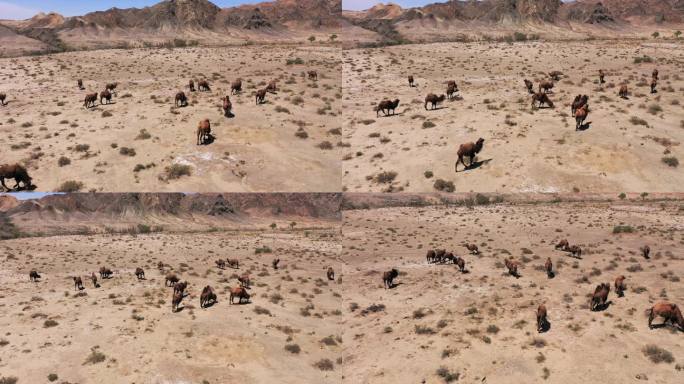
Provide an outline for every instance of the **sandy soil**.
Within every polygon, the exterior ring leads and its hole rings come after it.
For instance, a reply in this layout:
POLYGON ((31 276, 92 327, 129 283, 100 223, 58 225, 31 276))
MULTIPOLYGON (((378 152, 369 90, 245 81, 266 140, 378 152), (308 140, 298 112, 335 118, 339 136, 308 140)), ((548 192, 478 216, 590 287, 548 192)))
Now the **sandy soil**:
POLYGON ((684 301, 684 287, 680 281, 684 265, 679 250, 683 241, 681 202, 667 203, 575 203, 457 207, 393 208, 346 211, 343 225, 344 299, 345 380, 355 383, 444 383, 449 378, 468 383, 562 383, 595 382, 616 383, 633 382, 672 383, 682 381, 682 335, 669 328, 648 329, 645 312, 656 300, 684 301), (620 273, 626 276, 627 291, 621 299, 611 290, 608 309, 591 313, 586 303, 596 284, 613 281, 620 273), (445 248, 464 258, 468 272, 462 275, 454 265, 426 264, 426 249, 445 248), (653 363, 641 349, 652 343, 671 353, 675 362, 653 363), (581 261, 553 248, 553 244, 564 237, 583 248, 581 261), (551 328, 545 333, 537 334, 535 314, 539 303, 546 303, 551 328), (507 274, 502 263, 509 256, 523 263, 520 279, 507 274), (393 289, 383 289, 381 274, 394 267, 401 272, 393 289), (542 268, 547 256, 553 260, 556 276, 549 280, 542 268), (614 225, 631 225, 635 233, 613 234, 614 225), (467 242, 478 244, 481 255, 469 255, 463 245, 467 242), (651 246, 651 260, 644 259, 638 249, 646 243, 651 246))
POLYGON ((681 44, 610 40, 612 41, 502 43, 445 43, 401 46, 378 49, 353 49, 343 51, 344 136, 351 144, 343 158, 343 185, 345 190, 355 192, 403 191, 431 192, 437 179, 454 182, 456 192, 480 191, 495 192, 535 192, 678 191, 682 180, 679 169, 662 162, 663 157, 682 158, 684 111, 680 99, 684 83, 681 77, 683 52, 681 44), (523 77, 538 82, 547 78, 550 71, 564 72, 550 96, 557 108, 532 110, 530 97, 523 84, 523 77), (476 141, 480 136, 486 140, 475 167, 465 172, 453 172, 459 144, 476 141), (442 103, 439 110, 426 111, 423 104, 427 93, 445 94, 447 80, 455 80, 460 88, 460 99, 442 103), (589 95, 590 112, 585 130, 575 132, 575 120, 570 114, 570 104, 576 94, 589 95), (381 99, 401 99, 396 116, 376 117, 375 106, 381 99), (652 70, 657 67, 660 72, 659 93, 652 95, 649 87, 652 70), (632 93, 628 101, 617 97, 618 88, 625 82, 632 93), (601 88, 598 84, 598 69, 605 69, 607 83, 601 88), (655 62, 635 64, 634 59, 646 55, 655 62), (417 86, 410 89, 406 78, 414 74, 417 86), (390 177, 378 182, 377 175, 387 171, 390 177))
POLYGON ((57 374, 59 383, 265 383, 339 383, 342 371, 337 360, 341 353, 339 326, 341 298, 338 283, 326 280, 325 271, 328 266, 337 267, 340 249, 339 232, 337 228, 319 231, 282 233, 276 235, 243 233, 165 234, 138 236, 70 236, 13 240, 0 242, 2 292, 0 298, 0 377, 17 377, 20 383, 47 382, 48 374, 57 374), (165 287, 163 275, 155 268, 159 260, 189 283, 189 296, 184 298, 181 312, 171 312, 171 288, 165 287), (237 274, 249 273, 252 279, 251 304, 229 305, 227 287, 237 285, 237 274), (204 310, 199 307, 199 294, 207 283, 217 291, 218 303, 204 310), (105 264, 115 272, 112 279, 100 280, 101 286, 96 289, 85 277, 105 264), (239 258, 240 269, 219 270, 213 263, 217 258, 239 258), (72 275, 84 276, 85 290, 74 291, 72 275), (43 275, 39 283, 28 282, 28 273, 33 267, 43 275), (145 268, 146 280, 138 281, 133 274, 137 265, 145 268), (255 254, 255 248, 269 246, 274 253, 255 254), (329 360, 332 370, 319 369, 315 364, 329 360), (283 348, 287 345, 297 345, 301 350, 296 354, 283 348), (279 270, 272 269, 271 262, 276 257, 281 259, 279 270))
POLYGON ((82 183, 81 191, 184 191, 193 192, 268 191, 337 191, 340 184, 340 155, 336 146, 340 139, 341 78, 340 49, 329 47, 298 47, 249 46, 236 48, 206 48, 92 51, 0 60, 2 68, 0 91, 6 93, 9 104, 1 108, 0 127, 0 163, 23 162, 27 166, 39 191, 53 191, 69 180, 82 183), (101 90, 110 82, 120 82, 112 104, 86 110, 83 106, 84 94, 101 90), (174 96, 179 89, 188 93, 187 85, 190 78, 208 80, 213 91, 190 93, 188 108, 174 108, 174 96), (242 95, 231 97, 235 118, 223 117, 220 98, 230 93, 230 83, 237 78, 244 79, 242 95), (196 146, 197 123, 205 117, 211 120, 215 141, 205 146, 196 146), (267 95, 265 104, 256 106, 254 93, 272 79, 279 79, 279 92, 267 95), (175 164, 190 166, 191 175, 169 180, 165 168, 175 164), (318 70, 319 81, 307 80, 307 70, 318 70), (86 90, 80 92, 75 85, 78 78, 83 78, 86 90), (286 65, 287 59, 301 58, 305 64, 286 65), (122 148, 133 148, 134 155, 121 155, 122 148), (294 135, 301 130, 307 133, 305 139, 294 135))

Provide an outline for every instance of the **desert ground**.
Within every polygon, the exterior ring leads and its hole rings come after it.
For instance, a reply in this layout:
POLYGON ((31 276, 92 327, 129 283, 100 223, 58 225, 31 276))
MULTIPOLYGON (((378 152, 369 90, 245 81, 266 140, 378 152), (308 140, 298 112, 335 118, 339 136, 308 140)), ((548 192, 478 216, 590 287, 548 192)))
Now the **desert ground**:
POLYGON ((502 43, 490 42, 420 44, 368 49, 343 50, 344 137, 351 145, 343 155, 343 189, 352 192, 431 192, 437 190, 464 192, 573 192, 640 191, 676 192, 681 185, 681 172, 677 165, 682 156, 681 143, 684 139, 684 109, 680 100, 684 84, 681 76, 684 54, 681 43, 610 39, 599 40, 502 43), (563 72, 549 95, 556 108, 531 108, 531 98, 522 82, 526 78, 534 82, 535 92, 540 81, 548 79, 551 71, 563 72), (485 139, 474 166, 454 172, 459 145, 485 139), (570 105, 577 94, 589 95, 589 115, 582 130, 576 131, 570 105), (460 91, 456 100, 442 102, 437 110, 424 110, 426 94, 445 94, 448 80, 455 80, 460 91), (401 100, 394 117, 376 116, 375 105, 384 99, 401 100), (651 73, 656 67, 659 71, 658 93, 650 94, 651 73), (625 83, 631 93, 627 100, 618 98, 618 90, 625 83), (599 86, 598 69, 606 71, 606 84, 599 86), (408 75, 415 76, 416 87, 408 87, 408 75))
POLYGON ((25 238, 0 242, 0 278, 3 288, 0 299, 0 380, 16 378, 18 383, 36 383, 52 381, 60 383, 324 383, 340 382, 342 371, 339 358, 342 346, 339 331, 341 292, 337 281, 328 281, 326 267, 339 268, 339 227, 267 234, 256 231, 238 231, 191 233, 162 233, 136 236, 120 235, 65 236, 25 238), (156 267, 161 260, 165 265, 165 272, 173 272, 189 284, 179 312, 171 313, 172 288, 165 287, 164 276, 156 267), (252 283, 250 304, 230 305, 228 288, 237 286, 237 276, 249 273, 252 283), (212 285, 219 301, 209 308, 200 308, 199 296, 204 285, 212 285), (87 276, 105 265, 114 271, 112 279, 99 279, 100 288, 95 288, 87 276), (218 258, 237 258, 240 262, 239 269, 218 269, 214 262, 218 258), (73 275, 83 276, 85 290, 74 290, 73 275), (28 274, 33 268, 42 275, 38 282, 29 282, 28 274), (136 267, 144 267, 146 280, 137 280, 134 274, 136 267), (274 258, 281 259, 278 270, 274 270, 271 263, 274 258))
POLYGON ((672 383, 683 380, 683 334, 670 326, 648 329, 646 310, 659 300, 684 303, 684 287, 681 282, 684 263, 680 250, 683 242, 681 201, 643 202, 626 200, 618 202, 547 203, 458 206, 402 207, 352 210, 344 211, 343 239, 344 345, 345 380, 355 383, 523 383, 633 382, 672 383), (454 264, 435 265, 426 263, 427 249, 443 248, 465 259, 467 273, 460 273, 454 264), (591 313, 587 302, 596 285, 603 282, 610 283, 609 306, 605 309, 591 313), (548 309, 549 328, 543 334, 536 331, 536 309, 542 302, 548 309), (553 247, 562 238, 584 249, 580 260, 553 247), (392 289, 383 288, 382 273, 394 267, 400 272, 392 289), (521 263, 520 278, 508 275, 503 259, 512 257, 521 263), (616 297, 612 280, 625 274, 627 289, 623 297, 616 297), (553 261, 555 276, 549 279, 543 267, 548 256, 553 261), (478 244, 480 255, 469 254, 464 243, 478 244), (644 259, 639 249, 646 244, 651 247, 650 259, 644 259))
POLYGON ((104 50, 66 53, 42 56, 1 59, 0 93, 6 93, 8 104, 0 108, 0 162, 25 164, 38 191, 72 190, 117 192, 178 191, 194 192, 307 191, 339 191, 341 167, 339 147, 341 143, 341 50, 334 47, 248 45, 239 47, 160 49, 104 50), (83 105, 86 93, 99 92, 112 82, 119 82, 111 104, 87 109, 83 105), (243 93, 231 96, 234 117, 223 117, 222 98, 230 94, 231 82, 243 78, 243 93), (197 126, 201 119, 210 119, 214 140, 205 145, 197 145, 197 126), (255 92, 274 79, 278 81, 276 93, 268 93, 265 104, 255 105, 255 92), (211 92, 189 92, 188 81, 208 80, 211 92), (177 91, 184 91, 188 97, 188 107, 176 108, 174 102, 177 91), (310 70, 318 71, 318 81, 310 80, 306 74, 310 70), (85 90, 78 90, 77 79, 83 79, 85 90))

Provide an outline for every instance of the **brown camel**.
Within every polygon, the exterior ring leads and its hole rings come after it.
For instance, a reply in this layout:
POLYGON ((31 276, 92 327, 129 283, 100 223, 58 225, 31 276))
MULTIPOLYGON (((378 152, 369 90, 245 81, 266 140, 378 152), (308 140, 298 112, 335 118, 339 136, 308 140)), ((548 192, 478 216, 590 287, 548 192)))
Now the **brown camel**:
POLYGON ((436 261, 436 255, 435 250, 428 250, 427 253, 426 257, 427 261, 428 264, 432 263, 436 261))
POLYGON ((135 271, 135 274, 139 281, 140 280, 144 280, 145 278, 145 273, 143 269, 139 267, 137 267, 135 271))
POLYGON ((642 254, 645 259, 650 259, 650 248, 648 245, 644 245, 641 249, 642 254))
POLYGON ((90 278, 93 285, 96 289, 98 287, 97 278, 96 274, 93 272, 92 271, 90 278))
POLYGON ((38 272, 34 270, 32 270, 31 272, 30 270, 29 277, 30 281, 35 282, 37 282, 41 277, 39 273, 38 275, 38 272))
POLYGON ((266 89, 261 89, 256 92, 256 104, 258 105, 264 103, 267 91, 266 89))
POLYGON ((466 269, 465 270, 466 266, 465 261, 464 259, 460 257, 456 257, 456 259, 455 263, 458 267, 461 273, 465 273, 466 269))
POLYGON ((657 88, 656 90, 657 84, 657 79, 653 78, 651 83, 650 86, 651 90, 651 94, 653 94, 657 93, 657 88))
POLYGON ((385 116, 391 115, 395 115, 395 111, 398 106, 400 101, 399 99, 391 100, 386 99, 380 102, 379 102, 375 108, 376 113, 376 117, 379 116, 380 111, 382 111, 385 116), (386 110, 387 112, 384 111, 386 110))
POLYGON ((623 275, 619 275, 615 280, 614 285, 616 293, 619 297, 623 297, 626 286, 624 282, 625 280, 625 276, 623 275))
POLYGON ((540 334, 543 331, 547 323, 547 309, 544 304, 540 304, 538 307, 536 315, 537 323, 537 330, 540 334))
POLYGON ((111 83, 107 84, 105 90, 110 91, 111 93, 116 95, 117 94, 116 89, 118 85, 118 82, 113 82, 115 83, 111 83))
POLYGON ((580 130, 584 125, 584 121, 585 121, 588 115, 588 104, 585 104, 575 111, 576 127, 576 131, 580 130))
POLYGON ((75 290, 80 290, 84 289, 82 279, 80 276, 75 276, 77 277, 73 277, 74 284, 75 288, 75 290))
POLYGON ((272 263, 273 269, 277 270, 278 269, 278 265, 280 261, 280 260, 281 259, 277 258, 272 261, 272 263))
POLYGON ((239 268, 239 260, 237 259, 227 259, 227 263, 229 267, 237 269, 239 268))
POLYGON ((200 92, 205 91, 211 91, 208 81, 204 80, 202 80, 198 82, 198 89, 200 92))
POLYGON ((5 179, 15 179, 15 186, 11 190, 15 190, 17 190, 20 186, 20 184, 23 184, 23 189, 29 189, 32 185, 32 178, 28 174, 28 172, 25 167, 19 164, 16 163, 12 164, 0 164, 0 185, 5 189, 10 190, 6 185, 5 183, 5 179))
POLYGON ((446 92, 448 100, 454 100, 456 97, 456 93, 460 92, 455 82, 452 81, 451 80, 447 86, 447 90, 446 92))
POLYGON ((479 254, 479 249, 477 245, 475 244, 466 243, 465 245, 464 245, 467 250, 470 251, 471 254, 475 255, 479 254))
POLYGON ((605 83, 605 74, 603 70, 601 69, 599 69, 599 84, 601 84, 601 85, 605 83))
POLYGON ((265 89, 266 89, 267 92, 272 93, 276 93, 277 91, 277 81, 275 80, 271 80, 267 85, 265 89))
POLYGON ((215 261, 216 264, 219 269, 224 269, 226 265, 226 262, 222 259, 220 259, 215 261))
POLYGON ((111 278, 113 273, 110 269, 105 267, 101 267, 99 271, 100 277, 103 279, 111 278))
POLYGON ((213 305, 217 300, 217 296, 211 286, 208 285, 203 288, 200 298, 200 308, 204 308, 211 304, 213 305))
POLYGON ((6 99, 6 94, 4 93, 0 93, 0 104, 1 106, 5 106, 6 105, 5 101, 6 99))
POLYGON ((173 285, 174 293, 179 292, 183 295, 188 285, 187 281, 182 281, 184 282, 178 282, 173 285))
POLYGON ((333 281, 335 280, 335 273, 332 267, 329 267, 326 272, 326 277, 327 275, 328 280, 333 281))
POLYGON ((533 87, 534 86, 533 82, 527 79, 524 79, 524 83, 527 89, 529 94, 533 94, 535 93, 533 87))
POLYGON ((564 74, 560 71, 551 71, 553 72, 549 72, 549 77, 555 81, 560 81, 561 77, 564 74))
POLYGON ((550 108, 554 108, 554 104, 550 99, 546 93, 539 92, 532 95, 532 105, 533 109, 535 107, 535 103, 539 103, 537 108, 541 108, 543 104, 547 104, 550 108))
POLYGON ((98 95, 97 93, 90 93, 86 95, 84 101, 84 107, 88 108, 93 107, 95 107, 98 95))
POLYGON ((546 93, 550 92, 551 89, 553 89, 554 85, 553 81, 542 81, 539 86, 539 92, 543 92, 546 93))
POLYGON ((545 263, 545 270, 547 274, 547 277, 550 278, 553 276, 553 267, 552 260, 548 257, 545 263))
POLYGON ((197 135, 197 145, 203 145, 210 139, 211 135, 211 125, 209 119, 205 119, 198 122, 197 135))
POLYGON ((239 304, 242 304, 244 299, 248 302, 249 302, 250 296, 246 289, 243 287, 233 287, 231 288, 230 289, 230 305, 234 304, 233 298, 236 297, 239 299, 239 304))
POLYGON ((516 277, 516 278, 519 277, 518 270, 519 266, 519 262, 513 260, 507 259, 505 259, 504 263, 507 269, 509 274, 516 277))
POLYGON ((190 80, 189 81, 189 85, 188 83, 189 89, 191 92, 195 92, 196 91, 195 87, 195 83, 192 79, 190 80))
POLYGON ((100 103, 101 105, 108 104, 111 102, 112 97, 112 93, 108 90, 103 90, 105 91, 100 92, 99 99, 100 99, 100 103), (106 103, 103 103, 103 100, 106 100, 106 103))
POLYGON ((572 245, 567 248, 566 251, 570 252, 572 257, 579 258, 581 258, 582 251, 581 247, 580 247, 576 245, 572 245))
POLYGON ((177 93, 175 97, 175 105, 178 107, 183 107, 187 106, 187 97, 184 92, 181 91, 177 93))
POLYGON ((606 304, 609 292, 610 292, 610 286, 606 283, 602 283, 596 287, 591 299, 590 307, 591 311, 596 311, 600 307, 606 304))
POLYGON ((559 242, 559 243, 555 245, 555 249, 559 249, 565 251, 569 248, 569 243, 567 239, 564 239, 559 242))
POLYGON ((183 298, 183 294, 179 292, 174 291, 174 292, 172 296, 172 312, 177 312, 181 302, 183 298))
POLYGON ((653 307, 649 309, 649 313, 648 324, 650 329, 654 328, 653 327, 652 322, 657 317, 661 317, 664 319, 663 326, 669 322, 670 322, 674 325, 677 325, 680 329, 680 330, 684 331, 684 318, 680 310, 677 305, 672 303, 662 301, 656 303, 653 307))
POLYGON ((308 79, 311 80, 317 81, 318 79, 318 75, 317 71, 313 70, 311 70, 307 72, 308 76, 308 79))
POLYGON ((241 79, 237 79, 231 83, 231 95, 241 93, 242 89, 242 81, 241 79))
POLYGON ((383 283, 385 288, 392 288, 394 285, 393 281, 397 276, 398 278, 398 273, 397 269, 392 269, 389 271, 387 271, 383 273, 383 283))
POLYGON ((226 117, 230 117, 231 116, 232 104, 229 96, 225 96, 222 102, 222 107, 224 112, 224 116, 226 117))
POLYGON ((443 94, 438 96, 435 94, 431 93, 426 96, 425 101, 425 110, 428 110, 428 104, 431 104, 432 111, 433 110, 437 108, 437 104, 443 102, 446 98, 447 97, 443 94))
POLYGON ((77 85, 79 90, 84 90, 84 88, 82 79, 78 79, 77 81, 77 85))
POLYGON ((248 274, 241 275, 243 276, 238 277, 238 281, 241 287, 243 287, 247 289, 250 287, 251 283, 251 282, 250 278, 248 274))
POLYGON ((178 281, 179 283, 179 278, 174 274, 167 274, 165 278, 165 286, 170 286, 170 287, 174 286, 178 281))
POLYGON ((408 82, 410 87, 414 87, 414 77, 413 75, 409 75, 408 78, 408 82))
POLYGON ((466 170, 467 169, 474 164, 474 161, 477 154, 482 150, 484 142, 484 138, 479 138, 475 143, 471 142, 463 144, 461 144, 457 152, 458 158, 455 164, 455 172, 458 172, 458 164, 462 163, 466 170), (468 157, 470 160, 470 164, 466 166, 463 158, 468 157))
POLYGON ((624 99, 627 99, 628 97, 628 89, 627 85, 622 85, 619 90, 618 96, 624 99))
POLYGON ((586 95, 577 95, 574 99, 574 100, 571 106, 571 113, 574 117, 575 115, 576 110, 580 108, 588 103, 588 96, 586 95))
POLYGON ((161 261, 159 261, 157 265, 158 270, 163 271, 164 269, 164 263, 161 261))
POLYGON ((654 69, 652 73, 652 79, 657 80, 659 80, 659 73, 658 69, 654 69))

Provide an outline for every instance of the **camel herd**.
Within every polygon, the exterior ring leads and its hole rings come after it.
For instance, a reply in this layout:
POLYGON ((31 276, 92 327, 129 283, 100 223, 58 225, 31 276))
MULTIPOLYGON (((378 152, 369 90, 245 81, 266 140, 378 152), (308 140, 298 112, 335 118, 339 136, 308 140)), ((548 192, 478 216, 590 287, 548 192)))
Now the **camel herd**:
MULTIPOLYGON (((649 328, 654 328, 653 320, 659 317, 664 319, 663 327, 668 322, 684 331, 684 319, 678 305, 660 300, 648 310, 649 316, 648 322, 649 328)), ((465 262, 463 258, 443 249, 429 249, 426 255, 426 260, 429 265, 442 264, 452 264, 458 267, 461 273, 468 273, 465 269, 465 262)), ((608 299, 611 288, 609 283, 602 283, 596 286, 589 302, 590 311, 600 311, 607 308, 611 303, 608 299)), ((548 312, 546 304, 540 304, 537 309, 536 316, 537 331, 541 333, 549 329, 548 312)), ((571 246, 566 239, 560 241, 553 247, 557 250, 570 252, 573 257, 579 258, 581 254, 581 248, 575 245, 571 246)), ((522 264, 512 258, 505 258, 503 263, 509 275, 519 278, 523 276, 518 272, 522 264)), ((385 289, 391 289, 395 287, 394 280, 399 276, 399 272, 395 267, 382 274, 383 285, 385 289)), ((624 297, 626 287, 624 275, 618 275, 614 281, 614 288, 618 297, 624 297)), ((548 256, 543 269, 549 279, 554 278, 553 262, 548 256)), ((478 245, 467 243, 463 245, 474 255, 479 255, 478 245)), ((649 259, 650 247, 646 245, 640 249, 644 258, 649 259)))
MULTIPOLYGON (((182 281, 175 273, 171 272, 166 273, 167 266, 161 260, 157 265, 158 270, 164 277, 164 287, 173 288, 172 297, 172 312, 178 312, 181 308, 182 300, 189 295, 186 291, 189 285, 188 281, 182 281)), ((249 289, 251 289, 252 283, 249 274, 243 274, 237 277, 238 285, 230 288, 229 300, 230 304, 235 304, 235 298, 238 304, 250 303, 250 296, 249 289)), ((218 297, 212 286, 208 285, 202 289, 200 296, 200 308, 207 308, 218 302, 218 297)), ((227 267, 238 269, 240 264, 238 259, 219 259, 214 262, 219 269, 224 269, 227 267)), ((100 279, 105 280, 113 278, 114 272, 109 268, 103 266, 99 270, 100 279)), ((85 289, 82 276, 72 276, 75 290, 80 291, 85 289)), ((36 270, 29 271, 29 279, 31 282, 38 283, 42 277, 36 270)), ((140 267, 136 267, 134 274, 138 280, 146 280, 144 269, 140 267)), ((333 267, 328 267, 325 272, 328 280, 335 281, 335 273, 333 267)), ((99 288, 98 279, 94 271, 90 277, 94 288, 99 288)), ((278 269, 280 259, 276 258, 271 263, 274 269, 278 269)))

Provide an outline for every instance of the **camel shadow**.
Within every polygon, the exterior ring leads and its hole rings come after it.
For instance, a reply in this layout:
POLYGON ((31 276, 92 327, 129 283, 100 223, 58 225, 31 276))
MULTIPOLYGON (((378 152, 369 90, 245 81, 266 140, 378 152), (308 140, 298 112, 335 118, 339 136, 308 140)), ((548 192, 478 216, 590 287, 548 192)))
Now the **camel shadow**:
POLYGON ((400 282, 394 283, 394 282, 389 285, 388 289, 394 289, 394 288, 399 286, 403 284, 400 282))
POLYGON ((177 307, 174 313, 178 313, 183 311, 185 307, 186 306, 180 306, 178 307, 177 307))
POLYGON ((553 272, 549 272, 547 275, 549 279, 551 279, 555 278, 556 275, 555 272, 551 271, 553 272))
POLYGON ((455 101, 461 101, 465 99, 461 96, 455 96, 452 98, 448 100, 452 102, 455 101))
POLYGON ((483 165, 488 163, 492 161, 493 159, 490 158, 485 160, 477 161, 472 162, 470 165, 466 166, 462 172, 468 171, 470 170, 474 170, 479 168, 483 165))
POLYGON ((547 320, 541 324, 541 328, 538 331, 538 333, 544 333, 548 332, 551 328, 551 323, 547 320))
POLYGON ((438 107, 428 109, 427 111, 429 112, 430 111, 436 111, 448 108, 445 106, 436 106, 438 107))
POLYGON ((589 129, 592 123, 593 122, 588 122, 579 126, 576 130, 579 131, 585 131, 589 129))
POLYGON ((204 309, 210 308, 214 306, 216 303, 217 305, 217 301, 212 301, 204 304, 204 309))
POLYGON ((396 113, 388 114, 384 114, 380 117, 385 117, 385 118, 397 116, 401 116, 405 113, 403 112, 394 112, 396 113))
POLYGON ((99 283, 96 283, 94 286, 94 288, 100 288, 101 287, 99 283))
POLYGON ((10 192, 8 193, 14 192, 29 191, 33 191, 37 189, 37 186, 32 184, 33 185, 25 186, 19 186, 15 188, 11 188, 7 187, 8 188, 2 188, 2 186, 0 186, 0 192, 10 192))
POLYGON ((594 312, 599 312, 604 311, 608 309, 612 303, 612 301, 608 301, 605 303, 597 305, 595 309, 594 308, 594 312))
POLYGON ((216 137, 213 134, 209 133, 206 138, 202 141, 200 145, 208 146, 215 142, 216 137))
POLYGON ((223 115, 227 118, 234 118, 235 116, 236 115, 231 112, 229 112, 223 115))

